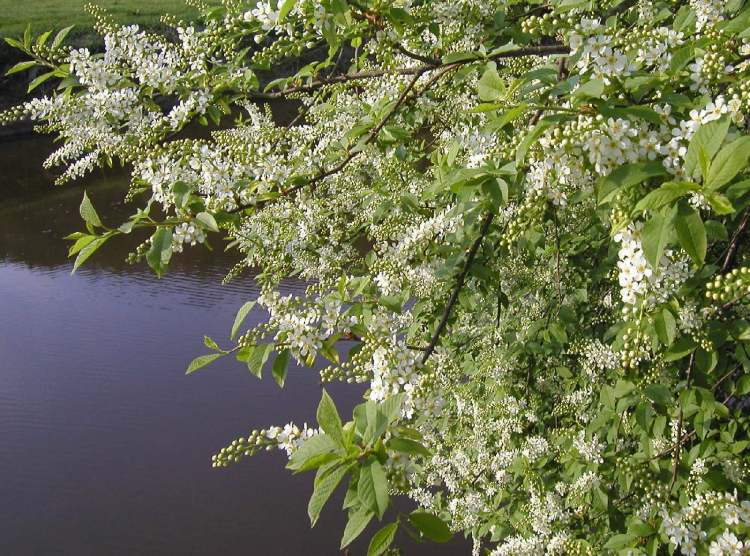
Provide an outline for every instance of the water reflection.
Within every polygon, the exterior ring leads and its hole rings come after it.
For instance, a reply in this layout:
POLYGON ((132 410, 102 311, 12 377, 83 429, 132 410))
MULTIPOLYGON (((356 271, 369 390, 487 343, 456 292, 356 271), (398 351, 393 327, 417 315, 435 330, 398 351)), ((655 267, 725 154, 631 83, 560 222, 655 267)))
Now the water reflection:
MULTIPOLYGON (((121 201, 127 181, 121 174, 98 175, 82 184, 54 188, 52 174, 40 170, 41 162, 53 145, 43 137, 0 144, 0 378, 0 553, 12 555, 92 555, 335 554, 343 524, 339 495, 329 504, 314 531, 309 530, 305 504, 311 490, 311 476, 290 476, 283 468, 284 458, 278 453, 262 455, 224 471, 210 469, 210 454, 249 428, 294 421, 313 421, 319 388, 317 372, 293 368, 283 391, 270 379, 260 382, 232 361, 225 361, 185 378, 185 362, 204 351, 199 340, 205 332, 221 341, 226 338, 237 306, 258 293, 250 276, 221 287, 217 286, 233 262, 230 255, 193 250, 176 260, 169 275, 160 281, 143 268, 126 265, 123 259, 133 244, 117 242, 98 253, 73 277, 62 236, 82 228, 77 210, 84 186, 107 224, 117 225, 129 212, 121 201)), ((333 384, 329 390, 343 412, 349 412, 362 392, 350 386, 333 384)), ((406 554, 457 554, 457 545, 438 547, 407 544, 406 554)), ((288 283, 288 291, 302 291, 303 284, 288 283)), ((352 554, 364 554, 364 543, 354 546, 352 554)), ((257 311, 250 318, 264 318, 257 311)))

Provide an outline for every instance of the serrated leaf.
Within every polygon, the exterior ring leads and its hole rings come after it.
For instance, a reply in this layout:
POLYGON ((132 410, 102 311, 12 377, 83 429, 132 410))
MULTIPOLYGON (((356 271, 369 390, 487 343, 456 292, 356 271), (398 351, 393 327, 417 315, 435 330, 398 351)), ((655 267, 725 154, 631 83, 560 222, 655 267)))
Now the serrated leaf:
POLYGON ((398 523, 391 523, 384 527, 373 536, 368 548, 367 556, 380 556, 385 552, 386 552, 393 542, 396 533, 398 529, 398 523))
POLYGON ((414 455, 418 455, 428 457, 431 455, 430 451, 420 443, 415 440, 397 437, 392 437, 388 442, 388 448, 391 450, 414 455))
POLYGON ((669 406, 674 401, 671 390, 667 386, 660 384, 646 386, 644 393, 648 398, 658 405, 665 406, 669 406))
POLYGON ((724 140, 729 127, 729 119, 726 115, 718 120, 701 124, 691 139, 689 145, 685 158, 684 169, 687 176, 692 177, 698 174, 703 175, 701 168, 701 158, 709 162, 716 153, 724 140))
POLYGON ((378 515, 381 520, 389 502, 388 483, 385 472, 381 464, 376 459, 372 459, 361 467, 358 482, 358 497, 362 504, 378 515))
POLYGON ((358 537, 369 523, 375 514, 364 507, 360 507, 357 511, 351 514, 348 521, 343 535, 341 541, 340 548, 343 549, 358 537))
POLYGON ((93 205, 87 195, 86 191, 84 191, 83 198, 79 210, 81 216, 86 223, 96 227, 104 227, 93 205))
POLYGON ((691 192, 699 189, 698 185, 691 182, 666 182, 659 188, 650 192, 636 204, 635 211, 638 212, 649 210, 657 210, 673 202, 679 198, 691 192))
POLYGON ((217 353, 212 354, 208 354, 200 356, 194 359, 189 365, 186 371, 186 374, 190 374, 204 367, 223 356, 225 354, 217 353))
POLYGON ((748 159, 750 156, 750 137, 743 136, 730 143, 719 150, 711 164, 705 184, 710 189, 717 190, 728 183, 742 170, 747 167, 748 159))
POLYGON ((261 344, 253 347, 247 360, 247 366, 249 371, 258 378, 262 378, 262 371, 274 347, 274 344, 261 344))
POLYGON ((478 94, 480 99, 485 102, 493 102, 502 98, 503 98, 506 91, 505 83, 499 75, 496 69, 491 67, 486 69, 478 83, 478 94))
POLYGON ((605 544, 603 548, 612 550, 616 550, 624 548, 633 546, 633 544, 637 539, 636 535, 628 534, 616 534, 609 538, 609 539, 605 544))
POLYGON ((204 335, 204 345, 210 349, 212 349, 216 351, 223 351, 219 346, 215 340, 210 337, 206 335, 204 335))
POLYGON ((597 99, 601 97, 604 91, 605 86, 602 80, 594 78, 581 85, 573 94, 574 97, 579 98, 593 98, 597 99))
POLYGON ((8 76, 17 73, 25 71, 35 66, 37 62, 33 61, 26 61, 17 63, 8 70, 5 75, 8 76))
POLYGON ((172 255, 172 229, 167 227, 160 227, 151 237, 151 245, 146 254, 146 260, 149 265, 160 278, 166 271, 167 267, 172 255))
POLYGON ((654 323, 655 327, 660 340, 666 346, 671 345, 676 337, 677 327, 675 319, 671 312, 665 308, 655 314, 654 323))
POLYGON ((255 305, 257 301, 252 301, 250 302, 246 302, 238 311, 233 324, 231 331, 231 339, 235 338, 242 324, 249 313, 255 305))
POLYGON ((432 514, 424 512, 415 512, 409 515, 409 521, 420 533, 433 542, 442 543, 449 541, 452 537, 450 530, 443 520, 432 514))
POLYGON ((314 527, 325 504, 350 469, 350 465, 339 465, 336 463, 332 463, 330 468, 320 468, 315 479, 313 493, 309 501, 307 510, 311 523, 311 527, 314 527))
POLYGON ((61 29, 57 34, 50 47, 53 51, 60 47, 67 36, 74 27, 72 24, 71 26, 61 29))
POLYGON ((80 250, 74 263, 72 273, 73 273, 105 243, 110 238, 109 234, 104 236, 101 236, 90 242, 80 250))
POLYGON ((288 366, 291 356, 291 351, 288 349, 284 349, 279 353, 274 361, 272 368, 272 374, 278 385, 283 388, 288 371, 288 366))
POLYGON ((698 345, 688 336, 683 336, 676 341, 667 351, 664 356, 665 361, 669 362, 681 359, 695 350, 698 345))
POLYGON ((69 250, 68 254, 69 258, 78 253, 85 247, 92 242, 96 240, 98 236, 94 235, 82 235, 76 239, 75 243, 71 246, 69 250))
POLYGON ((676 210, 667 215, 655 214, 645 224, 642 231, 642 245, 644 254, 649 262, 654 268, 658 267, 665 248, 669 241, 672 229, 672 223, 676 210))
POLYGON ((47 81, 51 78, 55 76, 55 71, 52 72, 44 73, 33 80, 28 86, 27 93, 31 92, 47 81))
POLYGON ((679 210, 674 222, 677 235, 681 245, 697 265, 702 265, 705 261, 707 249, 707 237, 705 227, 698 211, 688 205, 682 205, 679 210))
POLYGON ((344 441, 342 423, 337 410, 333 401, 325 389, 323 389, 322 396, 317 409, 316 417, 319 425, 332 439, 342 446, 344 446, 344 441))
POLYGON ((296 473, 316 468, 335 459, 339 448, 338 444, 330 438, 327 434, 321 433, 308 438, 303 443, 292 455, 286 467, 296 473))
POLYGON ((667 172, 662 163, 657 161, 650 161, 638 163, 628 164, 620 166, 613 171, 598 184, 597 193, 598 204, 603 204, 609 201, 621 190, 643 182, 648 179, 654 177, 667 175, 667 172))
POLYGON ((196 215, 195 219, 205 228, 212 231, 216 232, 220 231, 217 223, 213 215, 209 213, 205 212, 201 212, 196 215))

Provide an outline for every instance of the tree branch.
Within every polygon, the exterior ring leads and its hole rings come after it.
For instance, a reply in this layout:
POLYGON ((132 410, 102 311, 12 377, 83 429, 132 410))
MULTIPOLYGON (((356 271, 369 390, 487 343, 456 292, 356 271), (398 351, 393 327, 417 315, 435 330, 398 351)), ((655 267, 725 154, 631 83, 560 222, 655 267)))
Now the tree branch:
MULTIPOLYGON (((343 74, 323 79, 314 80, 304 85, 293 86, 273 93, 254 92, 250 95, 259 100, 267 100, 283 98, 295 93, 310 92, 325 86, 342 83, 382 77, 388 75, 415 75, 436 69, 479 62, 479 59, 468 59, 444 65, 440 60, 425 58, 429 63, 409 68, 399 68, 391 70, 378 70, 359 72, 351 74, 343 74)), ((557 54, 569 54, 570 48, 561 44, 553 44, 520 48, 502 52, 486 59, 493 60, 531 56, 545 56, 557 54)))
POLYGON ((750 218, 750 208, 745 210, 742 220, 731 241, 728 249, 720 272, 723 274, 728 270, 738 246, 740 238, 747 228, 750 218))
MULTIPOLYGON (((669 485, 668 492, 671 493, 677 478, 679 464, 680 460, 682 444, 683 414, 683 409, 680 405, 678 420, 678 424, 677 437, 674 456, 671 480, 669 485)), ((694 363, 695 353, 693 352, 690 357, 686 377, 686 390, 690 388, 693 367, 694 363)))
POLYGON ((493 212, 489 212, 483 220, 479 235, 475 240, 469 251, 462 270, 457 278, 456 283, 448 302, 445 308, 441 319, 421 359, 421 363, 425 364, 435 349, 440 337, 446 326, 452 311, 458 299, 459 294, 465 283, 466 278, 480 246, 483 240, 489 231, 490 226, 495 216, 493 212))

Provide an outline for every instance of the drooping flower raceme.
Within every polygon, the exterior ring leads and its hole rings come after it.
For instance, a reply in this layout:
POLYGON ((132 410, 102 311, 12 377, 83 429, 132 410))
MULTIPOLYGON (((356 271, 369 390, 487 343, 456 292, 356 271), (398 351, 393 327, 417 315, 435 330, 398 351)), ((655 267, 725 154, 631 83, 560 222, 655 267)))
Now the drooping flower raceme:
POLYGON ((64 47, 64 34, 13 43, 31 58, 14 72, 38 65, 50 70, 41 80, 60 78, 58 90, 7 112, 1 119, 28 117, 63 140, 45 164, 65 167, 61 182, 117 160, 133 168, 129 198, 140 208, 119 228, 101 222, 88 196, 80 206, 87 230, 71 236, 77 267, 119 234, 147 234, 130 258, 164 274, 172 256, 223 235, 238 259, 227 280, 251 272, 263 293, 239 309, 228 343, 206 338, 210 352, 189 364, 189 373, 230 354, 260 378, 265 371, 283 387, 291 364, 311 367, 325 358, 320 380, 363 384, 365 400, 344 420, 324 391, 315 428, 290 424, 256 429, 216 452, 212 465, 223 468, 263 449, 283 449, 291 471, 318 470, 308 511, 313 524, 337 484, 345 485, 348 523, 341 545, 346 546, 374 520, 390 520, 374 537, 370 554, 386 551, 401 526, 438 542, 460 532, 472 538, 473 554, 739 554, 748 553, 750 340, 750 142, 747 123, 750 106, 750 6, 745 2, 432 0, 410 1, 227 0, 192 24, 164 19, 174 29, 166 37, 133 26, 119 27, 94 7, 104 52, 64 47), (405 494, 416 510, 405 517, 389 510, 393 494, 405 494), (251 310, 265 310, 267 320, 249 328, 244 319, 251 310), (279 294, 281 280, 299 281, 296 295, 279 294))

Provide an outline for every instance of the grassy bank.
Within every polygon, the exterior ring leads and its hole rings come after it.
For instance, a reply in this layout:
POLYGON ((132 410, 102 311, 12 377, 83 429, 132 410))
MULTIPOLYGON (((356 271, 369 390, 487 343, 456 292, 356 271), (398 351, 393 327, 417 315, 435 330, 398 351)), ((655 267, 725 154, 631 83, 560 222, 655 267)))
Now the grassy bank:
POLYGON ((187 6, 183 0, 28 0, 24 1, 14 0, 0 0, 0 37, 21 35, 29 22, 37 33, 53 28, 57 29, 74 24, 81 30, 86 30, 92 25, 93 20, 83 7, 89 3, 97 4, 108 10, 118 22, 139 24, 147 26, 158 26, 160 16, 167 14, 171 14, 184 19, 192 19, 198 15, 196 10, 187 6))

